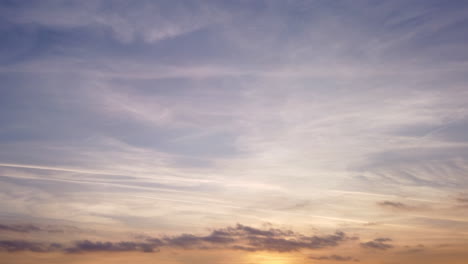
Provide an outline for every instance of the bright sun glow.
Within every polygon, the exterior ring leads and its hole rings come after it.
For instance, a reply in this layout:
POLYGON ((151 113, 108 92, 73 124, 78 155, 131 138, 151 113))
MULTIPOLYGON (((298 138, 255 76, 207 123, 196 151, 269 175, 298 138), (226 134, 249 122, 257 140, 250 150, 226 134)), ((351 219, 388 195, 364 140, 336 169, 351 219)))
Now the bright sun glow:
POLYGON ((248 260, 246 263, 270 264, 286 264, 297 263, 292 260, 297 259, 292 256, 288 254, 287 255, 283 254, 279 254, 264 252, 258 252, 251 254, 248 256, 248 260))

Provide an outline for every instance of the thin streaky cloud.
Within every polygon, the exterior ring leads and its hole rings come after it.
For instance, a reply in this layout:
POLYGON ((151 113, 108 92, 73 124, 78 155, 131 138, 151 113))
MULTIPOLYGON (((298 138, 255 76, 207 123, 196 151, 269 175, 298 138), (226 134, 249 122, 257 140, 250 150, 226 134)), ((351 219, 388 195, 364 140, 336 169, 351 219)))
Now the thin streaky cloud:
MULTIPOLYGON (((31 169, 47 170, 69 172, 86 174, 97 175, 121 176, 135 176, 142 177, 138 174, 126 175, 110 172, 112 171, 100 171, 86 170, 67 168, 60 167, 40 166, 35 165, 15 164, 9 164, 1 163, 0 166, 1 167, 24 168, 31 169)), ((181 181, 194 182, 217 182, 216 180, 206 179, 194 179, 188 178, 160 176, 158 175, 158 179, 165 180, 181 181)))

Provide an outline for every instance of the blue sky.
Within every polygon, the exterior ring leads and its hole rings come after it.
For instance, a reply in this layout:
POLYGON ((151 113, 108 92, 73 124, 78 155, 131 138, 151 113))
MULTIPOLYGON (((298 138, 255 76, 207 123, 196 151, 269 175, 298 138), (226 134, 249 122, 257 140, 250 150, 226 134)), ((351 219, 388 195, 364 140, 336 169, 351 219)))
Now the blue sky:
MULTIPOLYGON (((1 223, 88 227, 96 230, 93 236, 107 242, 127 238, 127 233, 164 234, 196 233, 238 224, 259 227, 266 225, 303 232, 331 233, 342 230, 360 237, 362 248, 366 248, 365 241, 392 236, 396 249, 385 251, 390 256, 405 246, 454 244, 451 254, 467 243, 468 215, 465 211, 468 182, 468 123, 467 54, 468 3, 460 1, 50 1, 0 1, 0 216, 1 223)), ((331 251, 327 256, 311 256, 310 261, 353 261, 347 256, 336 258, 331 251)), ((355 251, 362 263, 379 263, 374 255, 355 251)), ((65 237, 57 235, 58 240, 90 239, 85 232, 65 237)), ((427 261, 428 252, 419 254, 413 261, 427 261)), ((45 237, 31 235, 28 239, 42 241, 45 237)))

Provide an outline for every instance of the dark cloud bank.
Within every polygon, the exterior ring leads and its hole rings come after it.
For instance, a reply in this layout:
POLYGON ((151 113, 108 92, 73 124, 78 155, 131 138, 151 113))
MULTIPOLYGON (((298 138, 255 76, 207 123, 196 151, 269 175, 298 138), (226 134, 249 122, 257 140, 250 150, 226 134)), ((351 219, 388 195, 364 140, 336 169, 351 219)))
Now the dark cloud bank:
MULTIPOLYGON (((305 235, 288 230, 276 229, 272 228, 268 229, 259 229, 239 224, 235 225, 237 226, 213 230, 209 235, 201 236, 190 234, 184 234, 176 236, 151 237, 147 237, 137 242, 131 241, 112 242, 92 241, 86 240, 80 241, 76 241, 70 244, 35 242, 20 240, 6 240, 0 241, 0 250, 10 252, 24 251, 43 252, 59 251, 69 253, 102 252, 123 252, 127 251, 156 252, 162 247, 166 247, 186 249, 227 249, 247 251, 263 251, 286 252, 298 251, 302 249, 317 249, 329 247, 335 247, 343 242, 351 240, 357 240, 357 237, 351 237, 343 232, 338 231, 333 234, 321 236, 314 235, 310 236, 305 235)), ((27 233, 39 230, 25 227, 27 233)), ((15 229, 22 230, 18 225, 15 229)), ((331 256, 333 259, 337 256, 331 256)))

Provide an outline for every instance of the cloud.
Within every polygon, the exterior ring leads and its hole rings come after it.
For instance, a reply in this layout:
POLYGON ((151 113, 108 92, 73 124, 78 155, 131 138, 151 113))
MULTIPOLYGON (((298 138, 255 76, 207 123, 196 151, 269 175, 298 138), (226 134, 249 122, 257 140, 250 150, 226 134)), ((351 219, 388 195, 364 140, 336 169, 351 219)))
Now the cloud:
POLYGON ((25 224, 0 224, 0 232, 6 232, 29 233, 37 232, 56 233, 81 233, 86 231, 75 226, 65 225, 45 225, 25 224))
POLYGON ((4 231, 9 232, 27 233, 38 232, 56 233, 73 232, 82 232, 82 230, 76 227, 72 226, 62 226, 58 227, 54 226, 40 226, 29 224, 0 224, 0 232, 4 231))
POLYGON ((410 205, 409 204, 396 201, 384 200, 386 201, 377 202, 377 205, 384 209, 388 209, 398 211, 421 211, 430 210, 431 208, 430 206, 425 203, 414 204, 410 205))
POLYGON ((388 201, 377 202, 378 205, 386 208, 399 209, 410 209, 411 207, 405 204, 400 202, 388 201))
POLYGON ((55 251, 59 250, 63 248, 61 244, 57 243, 51 243, 33 242, 22 240, 4 240, 0 241, 0 251, 4 251, 13 252, 21 251, 44 252, 48 252, 55 251))
POLYGON ((460 196, 456 198, 456 202, 460 204, 458 205, 461 207, 468 207, 468 197, 465 193, 464 195, 458 195, 460 196))
POLYGON ((425 251, 425 246, 421 244, 414 246, 405 246, 405 249, 401 251, 400 251, 396 253, 403 254, 415 254, 420 253, 424 251, 425 251))
POLYGON ((350 261, 359 262, 359 260, 350 256, 343 256, 332 254, 334 255, 325 256, 321 256, 315 257, 317 256, 310 256, 309 259, 318 260, 326 260, 343 261, 350 261))
POLYGON ((166 245, 185 248, 190 248, 224 247, 238 250, 253 251, 269 251, 284 252, 297 251, 301 249, 314 249, 337 246, 342 242, 357 239, 354 237, 349 237, 343 232, 336 232, 335 234, 323 236, 308 236, 288 230, 274 229, 275 228, 265 229, 259 229, 239 224, 234 227, 230 227, 214 230, 209 236, 197 236, 189 234, 185 234, 178 236, 164 238, 166 245))
POLYGON ((394 247, 393 245, 386 243, 392 241, 392 239, 388 238, 375 238, 377 239, 363 243, 360 244, 362 247, 370 249, 386 250, 394 247))
POLYGON ((154 243, 141 243, 125 241, 113 243, 114 242, 93 242, 88 240, 79 241, 75 242, 74 246, 64 250, 69 253, 77 253, 92 252, 101 251, 114 252, 133 251, 150 252, 154 252, 155 248, 162 245, 154 240, 153 239, 154 243))
POLYGON ((186 34, 221 21, 229 16, 226 11, 203 5, 194 6, 182 3, 178 5, 168 5, 147 1, 142 1, 137 4, 129 5, 119 1, 109 1, 103 0, 89 1, 85 4, 79 1, 72 0, 65 3, 59 3, 55 1, 45 1, 28 5, 15 5, 3 8, 8 10, 5 19, 11 23, 27 25, 33 23, 49 29, 62 30, 74 30, 90 28, 98 29, 105 32, 110 30, 116 39, 124 43, 130 43, 138 40, 152 43, 186 34))
POLYGON ((42 230, 40 227, 33 225, 23 225, 19 224, 15 225, 6 225, 0 224, 0 231, 8 231, 25 233, 41 231, 42 230))
POLYGON ((227 234, 221 231, 215 230, 210 235, 206 236, 197 236, 190 234, 182 234, 182 235, 169 238, 164 238, 168 245, 172 246, 185 248, 189 248, 195 245, 199 245, 205 242, 207 243, 220 245, 232 243, 236 240, 229 235, 231 234, 227 234))
POLYGON ((60 251, 67 253, 75 253, 98 252, 121 252, 130 251, 151 252, 155 252, 155 248, 159 247, 161 244, 154 241, 150 243, 145 243, 125 241, 117 242, 104 242, 98 241, 94 242, 87 240, 73 242, 71 245, 67 245, 60 243, 55 243, 37 242, 22 240, 2 240, 0 243, 0 251, 16 252, 19 251, 29 251, 41 253, 60 251))
POLYGON ((1 249, 12 252, 15 251, 26 251, 41 252, 60 251, 68 253, 107 252, 124 252, 128 251, 143 252, 155 252, 162 247, 188 249, 200 249, 209 250, 222 248, 226 249, 248 251, 264 251, 285 252, 298 251, 302 249, 318 249, 328 247, 335 247, 345 241, 358 239, 355 237, 349 237, 343 232, 337 232, 331 235, 317 236, 309 236, 289 230, 285 230, 272 228, 268 229, 258 229, 253 227, 237 224, 236 226, 213 230, 209 235, 201 236, 190 234, 183 234, 176 236, 164 236, 160 238, 152 237, 144 237, 144 241, 119 241, 121 242, 83 240, 73 242, 67 245, 56 243, 33 242, 21 240, 6 240, 0 242, 1 249))

